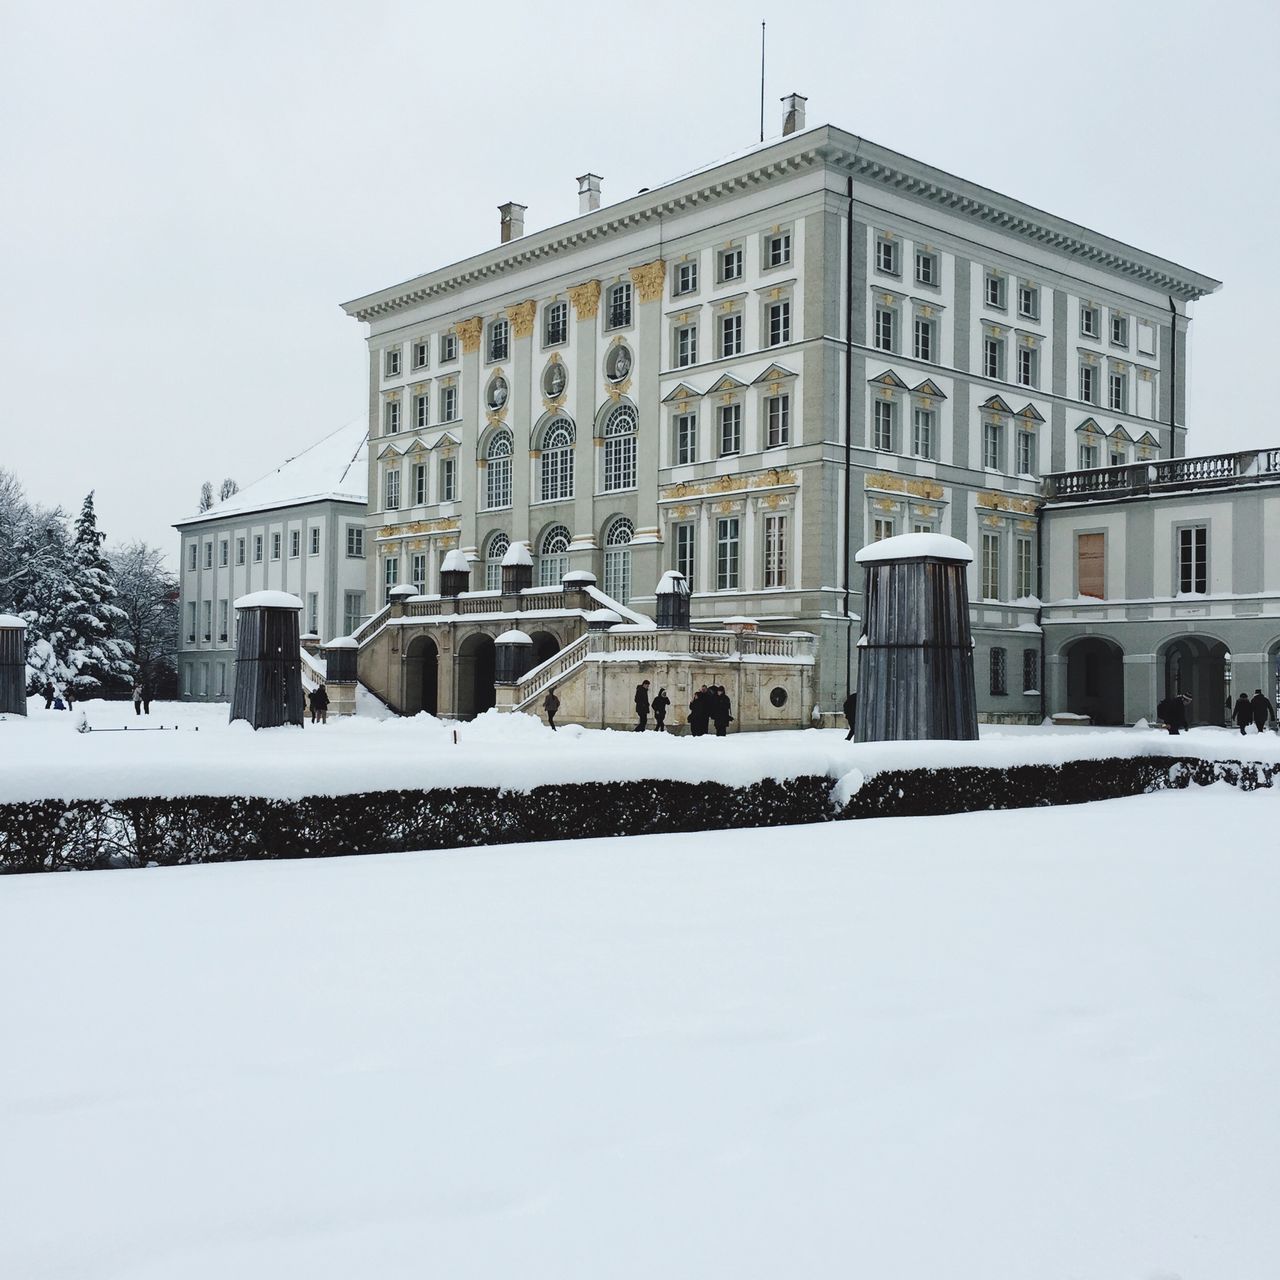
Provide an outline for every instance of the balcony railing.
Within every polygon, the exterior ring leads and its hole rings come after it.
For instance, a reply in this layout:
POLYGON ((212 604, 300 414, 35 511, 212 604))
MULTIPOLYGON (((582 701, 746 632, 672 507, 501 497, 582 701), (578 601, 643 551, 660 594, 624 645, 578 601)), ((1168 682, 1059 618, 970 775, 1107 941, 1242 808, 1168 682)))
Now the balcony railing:
POLYGON ((1045 495, 1049 501, 1094 500, 1168 492, 1190 488, 1203 489, 1280 480, 1280 448, 1181 458, 1163 459, 1106 467, 1049 474, 1044 479, 1045 495))

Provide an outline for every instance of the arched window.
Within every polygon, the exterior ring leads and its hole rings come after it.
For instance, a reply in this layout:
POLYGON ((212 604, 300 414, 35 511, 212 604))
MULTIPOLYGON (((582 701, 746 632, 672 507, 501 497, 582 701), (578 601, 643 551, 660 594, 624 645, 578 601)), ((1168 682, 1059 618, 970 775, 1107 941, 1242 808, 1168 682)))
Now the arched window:
POLYGON ((626 404, 620 404, 610 412, 604 427, 604 458, 603 491, 610 492, 634 488, 636 484, 636 444, 637 416, 634 408, 626 404))
POLYGON ((502 580, 502 560, 510 545, 508 535, 502 532, 495 532, 490 538, 487 544, 485 554, 485 590, 490 591, 501 590, 502 580))
POLYGON ((629 599, 631 580, 631 553, 630 546, 634 532, 634 526, 630 520, 624 517, 617 517, 609 526, 605 537, 604 568, 604 593, 624 605, 629 599))
POLYGON ((573 424, 567 417, 557 417, 547 427, 544 433, 541 454, 541 480, 540 493, 542 501, 553 501, 571 498, 574 492, 573 471, 573 449, 575 436, 573 424))
POLYGON ((512 437, 508 431, 500 431, 494 435, 488 446, 486 476, 486 509, 508 508, 512 502, 512 437))
POLYGON ((558 586, 568 571, 568 553, 571 537, 568 529, 562 525, 555 525, 544 534, 540 547, 538 582, 540 586, 558 586))

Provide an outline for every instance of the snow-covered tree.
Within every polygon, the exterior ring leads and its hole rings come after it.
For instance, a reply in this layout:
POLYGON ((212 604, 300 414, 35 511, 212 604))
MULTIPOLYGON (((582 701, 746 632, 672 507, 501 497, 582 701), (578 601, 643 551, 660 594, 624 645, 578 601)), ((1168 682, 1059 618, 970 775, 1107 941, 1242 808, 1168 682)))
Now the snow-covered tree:
POLYGON ((239 487, 237 483, 234 479, 227 477, 222 482, 219 491, 219 501, 225 501, 239 491, 239 487))
POLYGON ((146 681, 155 696, 167 692, 176 675, 173 658, 178 642, 178 580, 166 567, 163 552, 139 540, 116 548, 109 555, 116 594, 115 602, 125 614, 125 620, 117 629, 117 634, 128 641, 133 651, 131 676, 146 681))
POLYGON ((214 504, 213 488, 211 481, 204 481, 201 487, 199 506, 199 513, 207 512, 214 504))

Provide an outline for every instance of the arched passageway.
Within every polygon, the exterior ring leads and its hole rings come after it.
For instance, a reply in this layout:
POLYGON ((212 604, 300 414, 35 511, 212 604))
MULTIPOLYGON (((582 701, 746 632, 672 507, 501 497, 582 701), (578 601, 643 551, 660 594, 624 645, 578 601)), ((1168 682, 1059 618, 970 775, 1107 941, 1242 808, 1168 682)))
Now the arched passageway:
POLYGON ((533 665, 539 665, 555 655, 562 646, 555 635, 547 631, 536 631, 531 633, 531 638, 533 642, 533 665))
POLYGON ((438 687, 439 653, 435 641, 428 636, 419 636, 411 642, 405 654, 405 702, 403 714, 412 715, 424 711, 436 716, 438 705, 438 687))
POLYGON ((495 705, 495 646, 492 636, 477 633, 466 638, 458 648, 455 664, 456 692, 456 705, 459 718, 469 719, 481 714, 495 705))
POLYGON ((1124 681, 1123 650, 1116 644, 1100 637, 1087 637, 1073 643, 1067 650, 1067 709, 1073 713, 1088 715, 1095 724, 1116 725, 1124 723, 1124 681))
POLYGON ((1192 699, 1187 718, 1190 724, 1224 725, 1230 714, 1230 656, 1224 643, 1210 637, 1184 636, 1167 643, 1159 653, 1162 675, 1162 697, 1188 693, 1192 699))

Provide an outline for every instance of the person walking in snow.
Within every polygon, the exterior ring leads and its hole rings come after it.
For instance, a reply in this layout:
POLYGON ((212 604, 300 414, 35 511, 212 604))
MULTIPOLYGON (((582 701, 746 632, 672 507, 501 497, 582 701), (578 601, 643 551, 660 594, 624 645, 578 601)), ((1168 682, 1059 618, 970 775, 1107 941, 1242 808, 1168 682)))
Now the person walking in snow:
POLYGON ((320 683, 311 695, 312 717, 312 722, 327 723, 327 712, 329 701, 327 691, 324 684, 320 683))
POLYGON ((1157 711, 1157 717, 1166 726, 1168 733, 1172 736, 1176 736, 1183 730, 1187 729, 1186 705, 1190 700, 1188 696, 1175 694, 1167 697, 1158 704, 1157 711))
POLYGON ((55 689, 51 680, 47 679, 43 687, 42 693, 45 699, 45 709, 48 710, 52 708, 55 695, 55 689))
POLYGON ((65 690, 65 706, 68 711, 73 709, 75 702, 75 698, 72 686, 68 685, 65 690))
POLYGON ((724 686, 714 686, 715 694, 715 699, 712 710, 712 717, 716 730, 716 736, 726 736, 728 724, 734 719, 731 713, 731 701, 724 686))
POLYGON ((1253 722, 1258 733, 1264 732, 1268 723, 1274 716, 1274 708, 1267 697, 1262 693, 1261 689, 1257 689, 1250 703, 1253 722))
POLYGON ((851 741, 854 737, 854 731, 856 712, 856 692, 851 690, 844 701, 843 708, 843 714, 848 726, 848 733, 845 741, 851 741))
POLYGON ((689 707, 688 720, 691 736, 695 737, 702 736, 706 733, 709 710, 707 699, 708 695, 708 689, 704 684, 692 698, 689 707))
POLYGON ((653 699, 652 706, 655 722, 655 732, 665 732, 665 720, 670 701, 664 687, 660 687, 657 696, 653 699))
POLYGON ((142 690, 140 682, 135 681, 132 690, 132 700, 135 716, 141 716, 142 700, 142 690))
POLYGON ((140 684, 144 715, 149 716, 150 712, 151 693, 149 685, 144 679, 140 684))
POLYGON ((645 678, 636 688, 634 702, 637 719, 635 732, 642 732, 646 729, 650 706, 650 702, 648 690, 650 681, 645 678))
POLYGON ((544 699, 543 708, 549 725, 554 732, 557 728, 554 722, 555 716, 560 708, 560 700, 555 692, 555 688, 553 685, 548 691, 544 699))
POLYGON ((1233 708, 1232 717, 1239 729, 1241 736, 1245 735, 1247 727, 1253 721, 1253 711, 1248 695, 1242 692, 1239 696, 1233 708))

